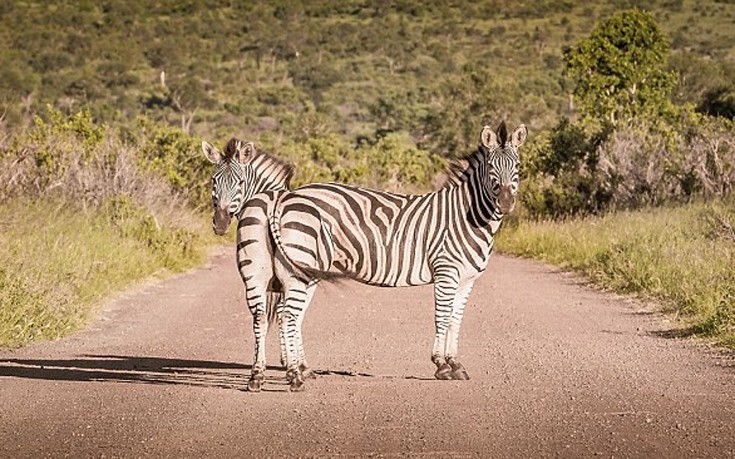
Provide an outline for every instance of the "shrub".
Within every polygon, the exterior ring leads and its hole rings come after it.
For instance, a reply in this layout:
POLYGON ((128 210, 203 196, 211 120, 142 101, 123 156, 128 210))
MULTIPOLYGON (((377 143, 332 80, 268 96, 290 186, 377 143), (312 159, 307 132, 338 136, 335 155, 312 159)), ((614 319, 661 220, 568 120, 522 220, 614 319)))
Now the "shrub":
POLYGON ((139 117, 138 122, 139 131, 135 140, 139 144, 138 157, 138 164, 140 168, 154 172, 160 176, 165 178, 174 191, 186 197, 191 205, 195 208, 208 207, 210 190, 208 184, 211 177, 211 166, 201 153, 201 141, 184 133, 180 129, 159 125, 144 117, 139 117))
POLYGON ((596 213, 611 209, 629 209, 649 205, 657 205, 674 200, 683 201, 698 196, 725 196, 732 192, 735 181, 735 136, 732 122, 725 119, 708 117, 683 109, 674 124, 642 122, 615 129, 582 121, 573 124, 563 120, 552 130, 542 133, 531 139, 524 161, 526 168, 521 189, 523 206, 533 216, 538 217, 596 213))

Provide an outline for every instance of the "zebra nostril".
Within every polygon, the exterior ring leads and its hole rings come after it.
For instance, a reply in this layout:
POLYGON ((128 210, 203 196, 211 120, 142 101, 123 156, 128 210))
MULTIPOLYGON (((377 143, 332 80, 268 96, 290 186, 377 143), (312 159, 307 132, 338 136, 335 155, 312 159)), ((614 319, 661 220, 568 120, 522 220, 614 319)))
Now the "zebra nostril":
POLYGON ((216 210, 213 216, 213 229, 216 235, 223 235, 226 231, 229 225, 231 218, 227 210, 221 208, 216 210))

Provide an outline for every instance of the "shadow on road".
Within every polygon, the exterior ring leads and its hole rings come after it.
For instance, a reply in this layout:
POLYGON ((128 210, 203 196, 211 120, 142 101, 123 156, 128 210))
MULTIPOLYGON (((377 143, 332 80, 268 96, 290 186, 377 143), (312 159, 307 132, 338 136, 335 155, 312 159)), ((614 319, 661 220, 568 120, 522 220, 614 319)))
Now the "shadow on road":
MULTIPOLYGON (((58 381, 105 381, 112 382, 179 385, 245 390, 251 366, 240 363, 153 357, 108 355, 85 355, 72 359, 0 359, 0 377, 13 377, 31 379, 58 381)), ((285 380, 285 368, 281 366, 268 366, 269 373, 266 378, 269 383, 269 389, 263 390, 284 391, 289 387, 285 380)), ((319 377, 330 376, 377 378, 396 378, 392 376, 379 376, 360 372, 336 370, 313 370, 319 377)), ((402 379, 423 379, 411 376, 402 379)))
MULTIPOLYGON (((107 381, 137 383, 182 385, 236 389, 244 389, 251 365, 228 362, 178 359, 172 358, 110 355, 86 355, 73 359, 0 359, 0 377, 7 376, 23 378, 62 381, 107 381)), ((285 370, 281 367, 269 367, 269 370, 285 370)), ((273 377, 273 381, 277 382, 278 378, 273 377)))

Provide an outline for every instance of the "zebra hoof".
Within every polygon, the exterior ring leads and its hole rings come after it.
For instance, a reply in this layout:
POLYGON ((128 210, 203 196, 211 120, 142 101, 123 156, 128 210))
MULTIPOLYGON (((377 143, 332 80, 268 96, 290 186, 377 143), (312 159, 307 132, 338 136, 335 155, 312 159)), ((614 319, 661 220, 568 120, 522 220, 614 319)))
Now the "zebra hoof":
POLYGON ((290 381, 289 390, 291 392, 300 392, 305 390, 306 388, 304 379, 300 375, 290 381))
POLYGON ((263 380, 263 378, 258 378, 250 377, 252 378, 248 380, 247 387, 249 392, 260 392, 263 380))
POLYGON ((299 392, 305 389, 304 385, 305 379, 300 370, 295 369, 291 369, 286 372, 286 378, 289 384, 289 391, 294 392, 299 392))
POLYGON ((449 380, 453 379, 452 376, 452 368, 449 364, 445 363, 439 367, 435 373, 435 378, 439 380, 449 380))
POLYGON ((468 380, 470 379, 468 374, 464 367, 459 362, 450 364, 452 370, 451 373, 451 379, 456 380, 468 380))
POLYGON ((316 374, 311 368, 303 364, 299 366, 301 374, 304 379, 316 379, 316 374))

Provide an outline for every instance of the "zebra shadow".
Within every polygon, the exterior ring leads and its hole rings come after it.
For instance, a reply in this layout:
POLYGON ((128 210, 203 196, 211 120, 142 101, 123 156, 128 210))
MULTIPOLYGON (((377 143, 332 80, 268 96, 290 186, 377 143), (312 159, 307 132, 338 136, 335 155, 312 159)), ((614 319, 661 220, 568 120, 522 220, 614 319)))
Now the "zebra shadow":
MULTIPOLYGON (((0 377, 4 376, 31 379, 58 381, 140 383, 145 384, 176 385, 245 390, 251 366, 240 363, 141 356, 101 355, 83 355, 78 358, 66 359, 18 359, 8 358, 0 360, 0 377)), ((285 378, 276 378, 277 371, 286 372, 283 367, 269 365, 268 369, 274 374, 267 379, 275 384, 274 389, 278 390, 278 386, 282 385, 282 391, 287 389, 285 378)))
MULTIPOLYGON (((7 358, 0 360, 0 377, 12 377, 38 380, 92 382, 108 382, 171 385, 216 388, 246 391, 251 365, 229 362, 182 359, 162 357, 107 355, 84 355, 77 358, 67 359, 37 359, 7 358)), ((268 366, 266 376, 267 385, 263 387, 263 392, 287 392, 289 387, 285 377, 285 368, 281 366, 268 366)), ((337 370, 317 370, 313 372, 319 377, 398 378, 390 376, 378 376, 367 373, 337 370)), ((405 377, 405 379, 420 379, 413 377, 405 377)))

